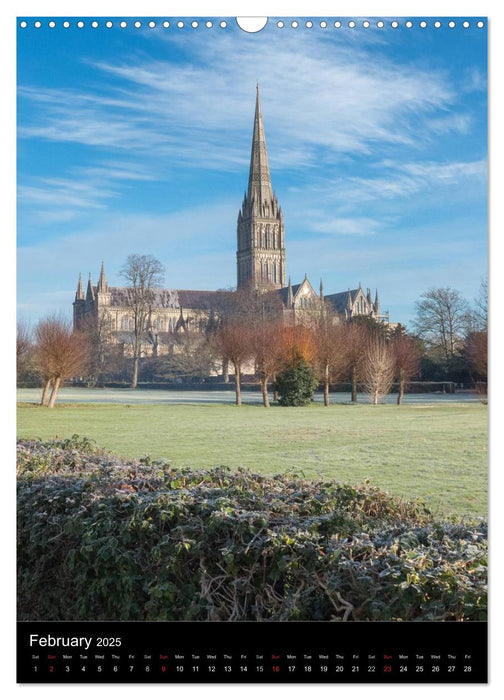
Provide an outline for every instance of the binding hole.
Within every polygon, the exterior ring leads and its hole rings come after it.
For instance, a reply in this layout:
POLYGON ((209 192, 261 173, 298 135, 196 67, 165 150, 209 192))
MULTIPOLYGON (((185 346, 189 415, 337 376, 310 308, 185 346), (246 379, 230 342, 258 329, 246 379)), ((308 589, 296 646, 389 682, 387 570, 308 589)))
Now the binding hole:
POLYGON ((237 17, 236 21, 239 27, 244 31, 248 33, 256 33, 262 30, 266 25, 268 21, 268 17, 237 17))

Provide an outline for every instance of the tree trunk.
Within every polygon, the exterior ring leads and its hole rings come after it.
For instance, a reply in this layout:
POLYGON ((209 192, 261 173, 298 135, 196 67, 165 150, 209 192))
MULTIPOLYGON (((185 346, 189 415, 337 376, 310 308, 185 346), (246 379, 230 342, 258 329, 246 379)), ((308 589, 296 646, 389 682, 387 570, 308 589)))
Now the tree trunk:
POLYGON ((260 379, 261 390, 262 394, 263 402, 263 406, 269 408, 270 406, 269 398, 268 393, 268 378, 266 377, 260 379))
POLYGON ((324 373, 324 403, 325 407, 330 405, 329 390, 329 365, 330 364, 326 363, 324 373))
POLYGON ((222 368, 222 372, 223 378, 224 383, 229 383, 229 361, 227 358, 223 358, 222 368))
POLYGON ((236 405, 242 405, 241 392, 241 367, 240 363, 233 362, 235 370, 235 383, 236 401, 236 405))
MULTIPOLYGON (((274 391, 273 394, 273 400, 274 402, 278 402, 279 398, 279 395, 275 385, 274 391)), ((273 375, 273 382, 276 382, 276 375, 273 375)))
POLYGON ((356 404, 357 400, 357 375, 356 368, 352 366, 351 383, 352 384, 351 391, 351 402, 356 404))
POLYGON ((136 389, 137 387, 138 379, 139 357, 135 355, 134 359, 133 368, 133 374, 131 383, 130 388, 132 389, 136 389))
POLYGON ((51 378, 48 378, 44 384, 41 398, 40 405, 45 406, 47 406, 48 400, 48 395, 51 383, 51 378))
POLYGON ((405 380, 402 376, 399 379, 399 388, 397 401, 397 405, 401 405, 405 391, 405 380))
POLYGON ((376 405, 378 404, 379 393, 377 388, 373 392, 373 404, 376 405))
POLYGON ((48 408, 53 408, 56 400, 61 380, 59 376, 55 378, 50 398, 48 405, 48 408))

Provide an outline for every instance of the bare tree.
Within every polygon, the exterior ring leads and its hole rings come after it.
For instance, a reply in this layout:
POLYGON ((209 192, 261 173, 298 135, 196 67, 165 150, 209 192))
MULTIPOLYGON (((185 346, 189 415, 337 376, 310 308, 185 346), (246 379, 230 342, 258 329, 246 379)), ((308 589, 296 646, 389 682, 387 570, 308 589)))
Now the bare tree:
POLYGON ((113 343, 113 334, 111 326, 111 317, 106 309, 99 309, 96 315, 85 317, 81 323, 80 330, 87 335, 90 349, 90 357, 89 366, 90 378, 99 386, 103 386, 103 378, 106 373, 110 358, 116 349, 113 343))
POLYGON ((371 332, 369 326, 358 321, 354 321, 344 324, 342 330, 345 352, 345 372, 349 376, 351 384, 351 402, 357 403, 357 392, 358 384, 361 378, 365 347, 371 332))
POLYGON ((431 288, 422 295, 420 300, 416 304, 416 313, 415 328, 418 335, 432 351, 440 353, 444 360, 449 361, 453 359, 460 348, 467 329, 469 313, 469 306, 458 291, 450 288, 431 288))
POLYGON ((319 370, 319 374, 322 380, 324 388, 324 406, 330 405, 329 391, 331 382, 337 381, 343 374, 346 368, 345 328, 339 321, 336 315, 329 306, 323 305, 314 325, 316 344, 316 359, 319 370))
POLYGON ((16 345, 16 355, 17 373, 18 381, 23 374, 29 361, 29 356, 32 344, 30 330, 28 323, 19 320, 17 324, 16 345))
POLYGON ((363 356, 361 368, 363 385, 373 404, 378 404, 380 398, 389 392, 393 382, 394 376, 394 357, 387 341, 381 337, 375 336, 368 340, 363 356))
POLYGON ((146 333, 148 320, 153 306, 155 289, 162 284, 164 276, 164 268, 157 258, 150 255, 134 255, 129 255, 120 273, 124 280, 128 283, 127 302, 133 321, 132 341, 133 349, 133 372, 131 384, 131 388, 136 388, 138 381, 138 371, 141 354, 142 342, 146 333))
POLYGON ((398 393, 397 404, 400 405, 403 399, 407 382, 420 371, 420 354, 419 341, 405 334, 405 332, 400 328, 399 331, 393 334, 390 340, 390 346, 394 361, 394 373, 398 383, 398 393))
POLYGON ((250 333, 250 346, 256 365, 256 370, 259 376, 263 402, 263 405, 268 408, 270 407, 268 392, 268 383, 275 375, 282 365, 283 361, 283 352, 284 348, 282 336, 283 327, 282 322, 269 319, 264 320, 255 318, 257 319, 251 324, 250 333))
POLYGON ((486 331, 488 326, 488 282, 486 277, 481 282, 478 296, 475 300, 475 314, 477 325, 477 330, 486 331))
POLYGON ((310 365, 314 365, 316 361, 317 349, 316 334, 312 327, 298 324, 292 325, 284 325, 282 330, 283 356, 285 366, 289 366, 301 359, 310 365))
POLYGON ((22 321, 18 321, 17 325, 16 346, 16 358, 19 360, 28 350, 31 344, 30 335, 30 331, 29 326, 26 322, 22 321))
POLYGON ((487 330, 483 330, 470 333, 466 339, 465 354, 472 378, 477 391, 482 394, 486 395, 487 391, 488 355, 488 334, 487 330))
POLYGON ((244 363, 252 357, 251 342, 250 325, 245 318, 231 317, 223 320, 219 325, 213 336, 212 343, 222 357, 227 357, 234 367, 235 379, 236 405, 242 405, 241 390, 241 374, 244 363))
POLYGON ((35 329, 36 354, 38 367, 44 379, 44 383, 41 404, 53 409, 61 382, 68 378, 80 374, 85 371, 89 358, 89 346, 87 337, 83 332, 73 330, 71 323, 58 316, 50 316, 38 323, 35 329), (52 393, 48 399, 50 388, 52 393))

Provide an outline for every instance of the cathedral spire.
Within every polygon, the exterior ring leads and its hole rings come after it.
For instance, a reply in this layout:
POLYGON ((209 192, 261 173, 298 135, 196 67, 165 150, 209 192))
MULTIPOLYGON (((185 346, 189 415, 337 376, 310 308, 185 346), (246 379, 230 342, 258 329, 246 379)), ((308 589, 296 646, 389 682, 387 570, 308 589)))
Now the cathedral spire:
POLYGON ((79 276, 75 300, 76 301, 84 300, 85 298, 83 290, 82 281, 82 276, 79 272, 79 276))
POLYGON ((284 219, 276 195, 272 189, 260 99, 259 86, 257 87, 248 188, 237 220, 237 287, 248 287, 259 289, 280 289, 286 287, 284 219))
POLYGON ((97 287, 97 292, 104 292, 104 293, 108 292, 108 285, 106 279, 103 260, 102 259, 101 268, 99 279, 97 287))
POLYGON ((250 165, 248 188, 248 199, 255 202, 260 208, 265 204, 271 207, 271 202, 273 198, 266 143, 260 100, 259 84, 256 85, 256 101, 253 132, 253 136, 250 165))

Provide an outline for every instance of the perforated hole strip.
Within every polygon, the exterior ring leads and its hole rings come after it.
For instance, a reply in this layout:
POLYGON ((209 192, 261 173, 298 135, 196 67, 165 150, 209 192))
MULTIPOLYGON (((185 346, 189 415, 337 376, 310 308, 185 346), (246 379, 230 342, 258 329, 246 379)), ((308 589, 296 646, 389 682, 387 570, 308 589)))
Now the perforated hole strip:
MULTIPOLYGON (((326 30, 335 29, 348 29, 352 30, 365 29, 431 29, 439 30, 444 28, 453 29, 462 27, 464 29, 476 28, 481 29, 487 26, 487 20, 475 18, 468 19, 456 18, 425 19, 417 18, 413 19, 401 18, 396 19, 362 18, 357 19, 347 18, 289 18, 270 18, 267 24, 277 29, 314 30, 318 28, 326 30)), ((184 29, 210 29, 225 30, 237 24, 235 18, 196 18, 192 19, 162 18, 106 18, 94 19, 90 18, 44 19, 27 18, 18 20, 18 26, 22 29, 64 28, 95 29, 101 28, 112 29, 164 29, 177 30, 184 29)))

